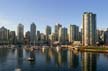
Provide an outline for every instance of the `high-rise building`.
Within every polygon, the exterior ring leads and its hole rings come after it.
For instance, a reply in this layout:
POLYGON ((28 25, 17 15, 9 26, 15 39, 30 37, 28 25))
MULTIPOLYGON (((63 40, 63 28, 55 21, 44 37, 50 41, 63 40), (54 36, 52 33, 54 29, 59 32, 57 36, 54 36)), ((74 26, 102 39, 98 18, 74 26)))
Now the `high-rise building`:
POLYGON ((105 31, 103 30, 97 30, 97 40, 99 43, 103 43, 105 39, 104 40, 105 36, 105 31))
POLYGON ((80 30, 79 35, 79 41, 83 42, 82 41, 82 32, 80 30))
POLYGON ((30 31, 27 31, 25 34, 25 44, 29 45, 30 43, 30 31))
POLYGON ((41 41, 45 41, 45 34, 44 33, 40 33, 41 41))
POLYGON ((58 41, 59 35, 59 30, 61 26, 62 28, 62 25, 58 23, 58 24, 55 25, 55 29, 56 41, 58 41))
POLYGON ((9 40, 11 44, 16 44, 16 35, 15 31, 10 31, 10 32, 9 36, 10 34, 9 40))
POLYGON ((51 33, 53 34, 49 35, 49 39, 53 42, 56 41, 56 37, 55 33, 51 33))
POLYGON ((108 47, 108 29, 107 29, 104 34, 104 41, 105 45, 107 45, 108 47))
POLYGON ((45 36, 46 37, 44 33, 40 33, 40 44, 44 44, 46 40, 45 36))
POLYGON ((25 34, 25 38, 29 39, 30 41, 30 31, 27 31, 25 34))
POLYGON ((31 24, 30 31, 30 43, 32 44, 36 43, 36 26, 34 22, 31 24))
POLYGON ((46 28, 46 40, 48 41, 49 40, 49 36, 51 33, 51 27, 47 25, 46 28))
POLYGON ((9 30, 4 27, 1 27, 0 30, 0 44, 8 44, 9 42, 9 30))
POLYGON ((64 27, 63 29, 62 26, 59 30, 59 42, 64 44, 67 43, 68 37, 67 30, 68 29, 64 27))
POLYGON ((40 36, 40 32, 41 31, 37 30, 37 41, 40 41, 41 37, 40 36))
POLYGON ((17 31, 17 43, 22 44, 24 43, 24 25, 20 24, 18 24, 17 31))
POLYGON ((75 25, 70 25, 68 29, 68 38, 69 42, 72 42, 80 40, 79 39, 79 27, 75 25))
POLYGON ((94 14, 90 12, 84 12, 83 16, 83 20, 82 33, 82 45, 87 46, 91 45, 95 45, 97 40, 96 33, 96 14, 94 14))

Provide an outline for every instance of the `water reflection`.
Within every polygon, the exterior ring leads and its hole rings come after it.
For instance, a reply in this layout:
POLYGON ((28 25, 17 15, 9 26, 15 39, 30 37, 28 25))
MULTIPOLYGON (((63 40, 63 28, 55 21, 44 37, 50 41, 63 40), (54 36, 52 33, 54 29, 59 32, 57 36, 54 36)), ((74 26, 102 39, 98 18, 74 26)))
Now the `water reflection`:
POLYGON ((0 71, 5 71, 4 65, 5 66, 6 65, 8 65, 4 63, 6 62, 8 58, 9 50, 5 48, 0 48, 0 71))
POLYGON ((82 71, 96 71, 97 63, 97 59, 96 61, 97 58, 95 57, 97 57, 95 53, 91 53, 87 52, 89 53, 84 52, 83 54, 82 52, 82 71))
POLYGON ((79 66, 79 62, 81 62, 80 64, 83 64, 81 65, 82 69, 83 70, 80 70, 80 68, 78 69, 81 71, 96 71, 97 62, 96 58, 97 60, 97 54, 93 53, 88 53, 90 52, 85 53, 87 52, 81 53, 81 61, 80 61, 79 61, 79 57, 80 57, 78 52, 69 50, 67 51, 68 50, 63 50, 58 52, 58 51, 51 49, 47 49, 49 50, 46 50, 45 54, 46 58, 46 62, 49 64, 52 64, 53 61, 51 60, 54 60, 54 62, 57 66, 58 67, 67 67, 76 69, 81 66, 79 66))
POLYGON ((79 64, 79 57, 78 53, 76 54, 72 51, 68 51, 68 64, 69 68, 77 68, 79 64))
POLYGON ((65 50, 59 51, 59 52, 55 50, 55 52, 53 49, 53 56, 55 61, 54 61, 58 67, 62 66, 67 63, 67 51, 65 50))
POLYGON ((3 62, 7 61, 7 57, 9 53, 9 50, 5 48, 0 48, 0 63, 5 63, 3 62))
POLYGON ((21 47, 17 47, 17 58, 16 67, 15 71, 22 71, 23 59, 23 48, 21 47))
POLYGON ((42 53, 45 57, 46 63, 49 64, 54 64, 58 66, 59 67, 64 65, 67 64, 67 50, 63 50, 58 52, 56 49, 48 48, 50 49, 44 49, 44 54, 42 51, 42 53))
POLYGON ((24 51, 26 50, 22 47, 17 47, 13 52, 12 49, 0 49, 0 71, 28 71, 53 71, 51 70, 56 71, 102 71, 104 68, 104 71, 108 71, 108 67, 107 69, 108 63, 108 54, 98 53, 83 52, 82 53, 75 51, 65 49, 58 51, 54 48, 45 48, 43 53, 42 50, 36 50, 34 53, 35 60, 36 61, 32 62, 27 61, 27 57, 28 58, 30 54, 29 53, 31 52, 27 51, 24 51), (16 56, 15 54, 16 52, 16 56))
POLYGON ((47 49, 46 52, 46 61, 48 64, 51 63, 51 58, 50 54, 51 50, 49 49, 47 49))

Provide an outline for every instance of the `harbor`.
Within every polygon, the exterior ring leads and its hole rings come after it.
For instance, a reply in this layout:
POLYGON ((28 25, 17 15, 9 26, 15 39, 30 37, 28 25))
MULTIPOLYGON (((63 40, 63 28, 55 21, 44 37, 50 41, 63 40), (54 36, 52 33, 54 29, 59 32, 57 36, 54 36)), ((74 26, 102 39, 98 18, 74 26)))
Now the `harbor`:
POLYGON ((62 50, 57 49, 60 47, 45 47, 44 45, 44 48, 38 50, 34 50, 33 55, 34 53, 34 58, 35 60, 28 61, 29 56, 30 58, 30 53, 32 53, 28 50, 27 50, 23 47, 16 47, 14 50, 9 48, 1 48, 0 51, 0 71, 19 71, 17 70, 24 71, 51 71, 49 70, 54 71, 62 70, 71 71, 88 71, 89 69, 93 69, 93 71, 98 71, 107 70, 108 62, 107 63, 108 55, 103 53, 86 52, 82 52, 74 50, 71 50, 67 48, 62 48, 62 50), (103 68, 104 63, 105 65, 103 68), (101 62, 102 60, 103 62, 103 63, 101 62), (85 65, 86 63, 86 67, 85 65))

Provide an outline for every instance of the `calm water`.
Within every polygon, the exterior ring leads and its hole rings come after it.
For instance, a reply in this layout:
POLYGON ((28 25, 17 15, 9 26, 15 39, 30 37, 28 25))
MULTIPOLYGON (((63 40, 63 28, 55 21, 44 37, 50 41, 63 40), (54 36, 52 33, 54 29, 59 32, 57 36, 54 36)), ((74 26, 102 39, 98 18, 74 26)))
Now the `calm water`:
POLYGON ((19 68, 22 71, 108 71, 108 55, 107 53, 103 54, 105 53, 98 53, 82 52, 84 53, 74 51, 66 50, 65 49, 61 51, 57 51, 56 49, 51 49, 53 48, 47 49, 42 51, 42 50, 37 51, 36 49, 35 54, 35 60, 36 61, 32 62, 27 61, 27 59, 29 56, 30 52, 20 48, 16 48, 15 50, 11 49, 6 49, 0 48, 0 71, 19 71, 19 68))

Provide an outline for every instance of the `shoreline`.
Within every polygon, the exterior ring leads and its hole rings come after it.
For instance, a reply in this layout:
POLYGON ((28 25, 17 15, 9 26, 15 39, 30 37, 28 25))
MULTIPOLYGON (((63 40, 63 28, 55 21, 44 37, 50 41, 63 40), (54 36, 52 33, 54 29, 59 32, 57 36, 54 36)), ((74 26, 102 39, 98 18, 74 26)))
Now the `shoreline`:
POLYGON ((97 47, 93 46, 95 47, 81 47, 80 46, 79 51, 84 52, 91 52, 104 53, 108 53, 108 47, 97 47))

